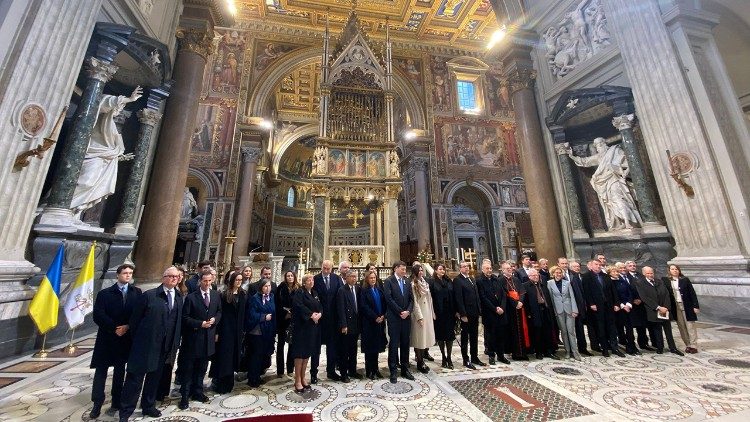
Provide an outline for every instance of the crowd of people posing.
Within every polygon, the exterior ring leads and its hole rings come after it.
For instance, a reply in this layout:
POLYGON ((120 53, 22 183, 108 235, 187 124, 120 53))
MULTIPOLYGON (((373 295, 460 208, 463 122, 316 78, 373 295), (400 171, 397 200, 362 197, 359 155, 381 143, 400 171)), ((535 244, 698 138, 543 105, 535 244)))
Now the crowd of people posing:
POLYGON ((470 368, 527 359, 561 359, 556 350, 563 345, 565 357, 580 360, 582 355, 591 356, 589 348, 605 356, 641 353, 641 349, 663 353, 665 336, 669 352, 682 355, 672 336, 671 321, 676 321, 687 352, 696 354, 698 301, 692 285, 676 265, 669 265, 669 274, 657 280, 653 269, 645 266, 639 274, 633 260, 608 266, 604 255, 597 255, 582 274, 580 264, 561 257, 551 269, 546 258, 534 263, 525 255, 518 266, 511 261, 502 262, 497 275, 490 260, 484 260, 475 278, 468 262, 460 262, 458 276, 449 279, 445 265, 438 264, 429 278, 423 265, 415 261, 408 276, 405 262, 395 262, 390 277, 379 281, 376 268, 370 264, 362 274, 343 261, 335 274, 331 260, 322 262, 320 274, 306 274, 299 281, 295 272, 288 270, 278 284, 272 280, 271 268, 263 267, 259 281, 253 281, 251 266, 226 275, 220 284, 210 262, 199 263, 199 272, 187 279, 184 268, 166 268, 160 286, 144 292, 131 284, 134 266, 125 264, 117 268, 118 282, 98 293, 94 308, 94 321, 99 327, 91 365, 95 370, 90 418, 95 419, 101 411, 108 368, 113 367, 111 415, 118 411, 121 422, 132 416, 139 398, 144 416, 160 417, 156 404, 170 394, 173 372, 180 391, 179 409, 187 409, 191 400, 207 403, 203 380, 208 373, 212 390, 219 394, 229 393, 246 372, 249 387, 259 388, 275 354, 277 376, 294 375, 294 391, 302 396, 318 382, 320 356, 325 345, 327 379, 346 383, 366 377, 372 380, 385 378, 378 365, 379 354, 388 351, 388 380, 396 384, 398 376, 414 381, 410 368, 410 349, 414 350, 417 371, 428 374, 429 348, 439 345, 442 368, 453 369, 453 343, 460 332, 460 349, 463 367, 470 368), (480 319, 483 327, 485 364, 479 357, 478 339, 480 319), (358 372, 358 353, 364 353, 364 376, 358 372))

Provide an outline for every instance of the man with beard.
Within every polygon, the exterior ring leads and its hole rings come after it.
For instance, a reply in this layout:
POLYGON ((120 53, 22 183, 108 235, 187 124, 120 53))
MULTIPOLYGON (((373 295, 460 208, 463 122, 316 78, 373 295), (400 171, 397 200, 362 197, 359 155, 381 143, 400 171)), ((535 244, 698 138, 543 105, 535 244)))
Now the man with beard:
POLYGON ((530 346, 530 340, 528 332, 526 311, 523 306, 524 298, 524 293, 521 287, 521 283, 519 279, 504 272, 501 280, 507 295, 507 318, 508 318, 506 351, 509 349, 513 360, 529 360, 526 351, 530 346))

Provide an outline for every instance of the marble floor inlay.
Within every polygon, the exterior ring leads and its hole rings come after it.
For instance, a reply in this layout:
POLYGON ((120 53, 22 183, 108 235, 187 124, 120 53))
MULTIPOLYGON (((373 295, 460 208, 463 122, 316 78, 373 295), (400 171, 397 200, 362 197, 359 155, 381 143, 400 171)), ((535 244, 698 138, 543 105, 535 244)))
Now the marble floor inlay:
MULTIPOLYGON (((598 355, 578 361, 545 359, 482 367, 474 371, 462 368, 458 345, 454 346, 453 360, 456 370, 441 369, 438 347, 431 348, 431 354, 437 358, 428 374, 415 373, 416 381, 400 379, 395 385, 386 380, 355 380, 348 384, 328 381, 324 376, 312 390, 300 396, 292 392, 292 377, 276 378, 274 366, 263 379, 267 382, 255 390, 239 382, 231 394, 219 395, 207 390, 209 403, 192 402, 186 411, 177 410, 179 396, 176 390, 159 407, 163 414, 160 419, 144 418, 138 409, 131 420, 215 422, 233 418, 274 414, 311 413, 316 421, 406 422, 411 421, 544 421, 548 420, 603 421, 700 421, 715 418, 725 421, 746 421, 750 412, 750 340, 738 327, 715 324, 700 324, 699 329, 699 353, 682 357, 670 353, 660 354, 645 351, 642 356, 604 358, 598 355)), ((0 421, 88 421, 93 370, 89 368, 93 338, 78 341, 79 351, 71 356, 62 351, 63 344, 54 348, 59 354, 45 360, 22 356, 0 368, 0 421)), ((100 421, 114 421, 116 417, 103 412, 100 421)), ((387 367, 385 352, 380 359, 381 372, 387 367)), ((321 374, 325 374, 324 352, 321 358, 321 374)), ((360 372, 364 363, 360 354, 360 372)), ((484 347, 480 335, 480 351, 484 347)))

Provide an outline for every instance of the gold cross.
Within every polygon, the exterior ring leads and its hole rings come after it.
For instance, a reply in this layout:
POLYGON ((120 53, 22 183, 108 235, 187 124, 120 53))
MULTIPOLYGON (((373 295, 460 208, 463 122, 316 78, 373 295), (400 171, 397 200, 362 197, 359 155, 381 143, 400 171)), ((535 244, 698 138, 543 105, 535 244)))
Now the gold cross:
POLYGON ((469 249, 464 253, 464 257, 470 264, 470 268, 474 268, 474 264, 476 257, 476 253, 473 249, 469 249))
POLYGON ((357 228, 359 225, 358 220, 362 218, 364 218, 364 216, 356 206, 352 206, 351 208, 352 212, 348 213, 346 217, 353 219, 353 228, 357 228))

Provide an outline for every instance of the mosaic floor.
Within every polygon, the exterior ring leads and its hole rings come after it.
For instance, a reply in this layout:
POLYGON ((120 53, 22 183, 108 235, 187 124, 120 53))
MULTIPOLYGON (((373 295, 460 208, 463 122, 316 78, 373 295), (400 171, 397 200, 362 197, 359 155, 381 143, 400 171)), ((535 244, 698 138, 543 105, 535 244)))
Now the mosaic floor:
MULTIPOLYGON (((270 374, 266 376, 267 383, 259 389, 251 389, 241 382, 230 395, 209 395, 211 402, 204 404, 193 402, 187 411, 177 410, 178 398, 174 395, 160 406, 163 415, 160 419, 143 418, 137 410, 134 420, 185 421, 217 421, 237 417, 287 413, 312 412, 316 420, 381 421, 537 421, 556 420, 595 421, 614 420, 750 421, 750 329, 700 323, 699 328, 700 354, 681 357, 671 354, 646 353, 639 357, 586 358, 582 361, 543 359, 482 368, 476 371, 445 370, 431 363, 432 371, 426 375, 418 374, 415 382, 400 380, 396 385, 384 380, 362 380, 348 384, 329 382, 325 379, 304 396, 293 394, 291 379, 270 374)), ((91 407, 90 393, 93 371, 88 368, 93 339, 79 341, 79 356, 68 356, 61 347, 44 360, 24 357, 0 365, 0 420, 17 421, 87 421, 91 407)), ((453 360, 460 363, 459 350, 455 347, 453 360)), ((103 412, 100 421, 116 420, 103 412)), ((387 367, 383 354, 380 368, 387 367)), ((436 346, 431 353, 440 356, 436 346)))

